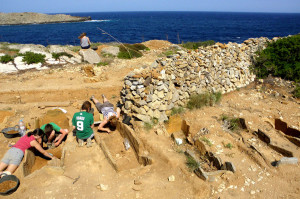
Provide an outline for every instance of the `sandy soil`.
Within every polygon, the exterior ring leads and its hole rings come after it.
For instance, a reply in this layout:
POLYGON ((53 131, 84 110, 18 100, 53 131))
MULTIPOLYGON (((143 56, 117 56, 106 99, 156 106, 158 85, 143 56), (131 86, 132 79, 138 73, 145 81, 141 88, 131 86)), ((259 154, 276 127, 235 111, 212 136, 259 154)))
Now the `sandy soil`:
MULTIPOLYGON (((260 129, 274 137, 279 144, 284 142, 286 149, 293 151, 295 157, 300 158, 300 153, 298 147, 286 139, 280 131, 275 130, 274 125, 275 118, 280 118, 292 126, 300 128, 300 101, 292 98, 290 92, 290 88, 285 85, 277 86, 266 84, 261 84, 257 82, 237 91, 224 95, 220 104, 214 106, 191 111, 187 110, 173 118, 169 124, 165 124, 169 134, 155 134, 155 128, 146 131, 141 122, 134 122, 135 131, 144 145, 145 151, 153 160, 153 164, 146 166, 138 165, 130 151, 124 150, 123 140, 116 131, 111 135, 103 134, 99 135, 108 143, 115 158, 119 160, 121 165, 125 165, 123 170, 116 172, 105 156, 98 144, 94 140, 92 148, 78 147, 75 139, 71 133, 66 141, 62 146, 65 151, 63 168, 45 166, 26 177, 21 179, 21 184, 18 190, 5 198, 112 198, 122 198, 126 199, 137 198, 178 198, 182 199, 211 198, 300 198, 300 165, 281 165, 277 167, 271 166, 271 162, 283 158, 282 154, 272 149, 258 138, 254 132, 260 129), (194 147, 184 141, 182 145, 178 146, 171 140, 170 133, 181 133, 178 127, 182 119, 186 120, 190 126, 191 135, 195 135, 203 128, 208 128, 208 133, 202 136, 211 142, 206 144, 206 148, 220 157, 223 162, 228 161, 232 162, 236 168, 236 173, 228 172, 215 178, 214 182, 206 182, 196 176, 186 165, 186 156, 182 153, 185 149, 194 147), (245 118, 248 130, 242 129, 232 132, 224 127, 221 119, 222 115, 245 118), (251 145, 255 146, 265 158, 252 148, 251 145), (169 181, 169 176, 175 176, 175 181, 169 181)), ((144 42, 151 50, 141 58, 130 60, 115 60, 109 66, 95 67, 95 77, 89 77, 82 68, 86 65, 70 66, 43 71, 29 71, 16 74, 0 75, 0 129, 16 125, 21 117, 34 130, 36 123, 36 118, 43 118, 49 110, 58 107, 68 111, 65 115, 68 120, 70 129, 70 121, 74 113, 79 111, 82 102, 89 99, 92 94, 101 99, 102 92, 115 104, 119 98, 119 93, 122 88, 124 76, 132 70, 151 65, 158 55, 171 44, 163 41, 144 42)), ((9 149, 8 145, 16 142, 19 138, 7 139, 0 133, 0 153, 1 157, 9 149)), ((95 120, 99 119, 99 114, 95 113, 95 120)))

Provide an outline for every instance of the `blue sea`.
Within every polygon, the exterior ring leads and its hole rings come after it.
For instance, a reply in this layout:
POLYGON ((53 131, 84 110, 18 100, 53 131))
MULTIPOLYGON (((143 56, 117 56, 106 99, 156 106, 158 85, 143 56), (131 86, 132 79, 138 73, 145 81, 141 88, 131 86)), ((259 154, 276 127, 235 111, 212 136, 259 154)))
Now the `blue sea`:
POLYGON ((64 13, 76 16, 91 16, 92 21, 86 22, 65 23, 51 24, 43 24, 0 26, 0 42, 41 44, 46 46, 52 44, 69 45, 79 45, 79 41, 78 36, 85 31, 92 42, 111 42, 118 41, 124 43, 139 43, 145 41, 157 39, 160 40, 167 40, 175 44, 190 41, 201 41, 212 40, 223 43, 234 42, 240 43, 249 38, 267 37, 271 38, 279 36, 282 37, 300 33, 300 13, 291 14, 285 13, 249 13, 227 12, 92 12, 88 13, 64 13))

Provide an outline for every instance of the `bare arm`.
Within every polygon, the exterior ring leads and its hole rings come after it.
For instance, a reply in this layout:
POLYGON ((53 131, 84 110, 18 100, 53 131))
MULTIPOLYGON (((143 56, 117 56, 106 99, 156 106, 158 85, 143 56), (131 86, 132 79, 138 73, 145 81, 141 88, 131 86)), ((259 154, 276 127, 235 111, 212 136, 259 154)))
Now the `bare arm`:
POLYGON ((45 156, 50 158, 51 159, 55 158, 55 157, 50 155, 48 152, 43 149, 39 143, 35 140, 34 140, 30 142, 30 145, 34 147, 45 156))
POLYGON ((66 129, 62 129, 61 127, 60 132, 61 132, 61 136, 58 136, 60 137, 56 140, 55 141, 55 146, 57 146, 61 143, 64 138, 68 133, 69 131, 66 129))
POLYGON ((48 143, 51 143, 55 135, 55 131, 53 130, 50 134, 49 138, 48 139, 48 143))
POLYGON ((108 132, 109 134, 111 132, 109 128, 104 128, 105 124, 109 123, 107 122, 109 121, 105 118, 100 124, 98 128, 99 130, 108 132))
POLYGON ((116 118, 119 119, 121 110, 120 108, 117 108, 116 112, 117 112, 116 118))

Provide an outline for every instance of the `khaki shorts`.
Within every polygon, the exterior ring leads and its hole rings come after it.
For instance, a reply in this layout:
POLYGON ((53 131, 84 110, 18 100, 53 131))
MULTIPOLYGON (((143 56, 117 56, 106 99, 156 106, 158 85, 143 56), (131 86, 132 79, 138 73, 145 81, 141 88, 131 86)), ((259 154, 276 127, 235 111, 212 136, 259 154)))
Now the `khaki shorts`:
POLYGON ((21 162, 23 158, 24 154, 22 150, 14 147, 11 148, 7 151, 5 155, 1 161, 2 162, 8 165, 12 164, 15 165, 19 165, 21 162))

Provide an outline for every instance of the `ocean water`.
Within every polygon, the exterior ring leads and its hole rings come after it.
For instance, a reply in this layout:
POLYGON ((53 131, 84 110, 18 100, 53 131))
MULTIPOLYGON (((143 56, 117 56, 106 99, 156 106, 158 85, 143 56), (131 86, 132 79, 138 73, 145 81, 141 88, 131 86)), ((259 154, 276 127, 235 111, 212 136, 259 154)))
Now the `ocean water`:
POLYGON ((87 22, 64 23, 52 24, 36 24, 28 25, 0 26, 0 42, 21 43, 29 43, 47 45, 53 44, 68 45, 79 45, 79 41, 78 36, 85 31, 92 42, 109 42, 118 41, 124 43, 139 43, 145 41, 157 39, 160 40, 167 40, 173 43, 179 43, 191 41, 201 41, 212 40, 223 43, 234 42, 240 43, 249 38, 266 37, 271 38, 279 36, 281 37, 300 33, 300 13, 291 14, 285 13, 247 13, 225 12, 99 12, 95 13, 64 13, 76 16, 91 16, 93 21, 87 22))

